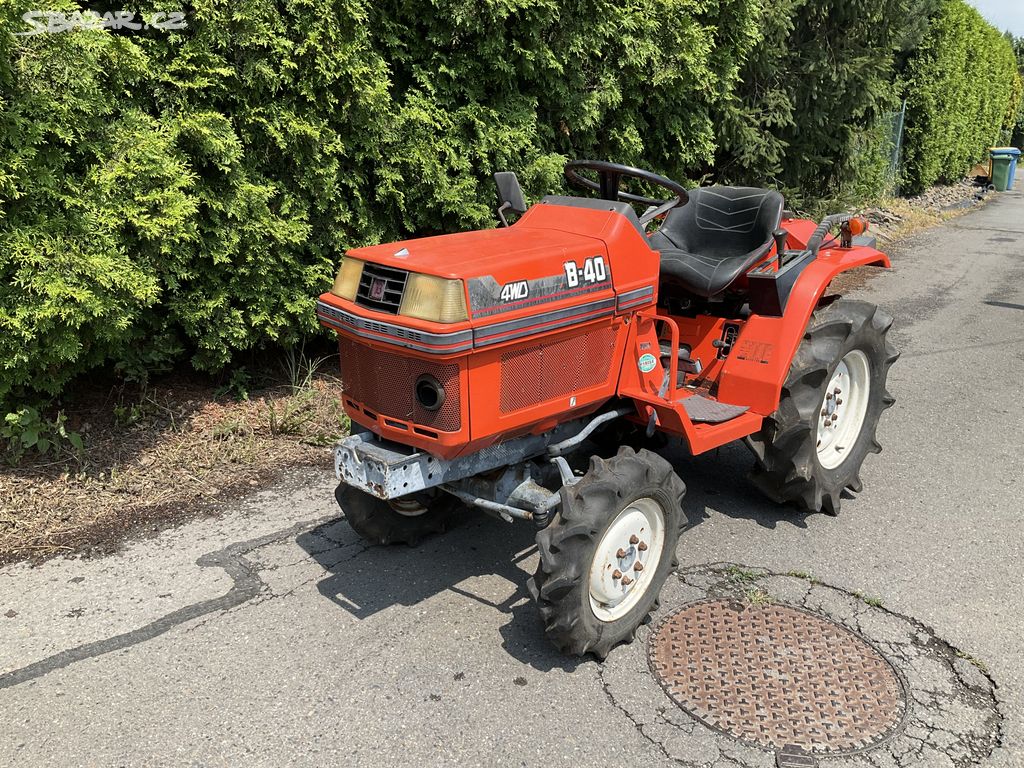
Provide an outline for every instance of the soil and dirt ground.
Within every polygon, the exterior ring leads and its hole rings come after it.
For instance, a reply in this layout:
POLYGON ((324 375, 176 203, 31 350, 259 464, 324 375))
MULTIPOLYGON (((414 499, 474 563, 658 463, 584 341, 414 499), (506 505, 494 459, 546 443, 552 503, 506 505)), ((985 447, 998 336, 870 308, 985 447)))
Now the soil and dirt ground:
POLYGON ((56 555, 109 553, 132 535, 150 534, 201 515, 216 515, 230 501, 273 483, 287 468, 331 466, 328 447, 347 432, 348 422, 340 406, 340 381, 331 371, 337 364, 337 357, 317 358, 318 365, 291 377, 269 365, 268 380, 249 391, 226 391, 207 378, 180 373, 159 378, 145 387, 96 385, 77 393, 64 410, 68 429, 83 437, 83 450, 25 456, 18 464, 0 463, 0 563, 29 559, 37 562, 56 555))
MULTIPOLYGON (((284 471, 279 481, 207 516, 129 543, 112 556, 7 565, 0 569, 0 760, 5 765, 471 765, 673 765, 742 768, 774 765, 774 755, 729 739, 690 717, 663 692, 644 661, 649 628, 602 663, 566 659, 549 648, 524 585, 537 564, 532 529, 467 512, 463 525, 416 548, 365 547, 355 536, 334 504, 331 471, 315 467, 284 471)), ((745 448, 734 445, 695 459, 667 452, 689 489, 684 507, 691 524, 679 544, 680 573, 666 584, 657 621, 680 604, 740 588, 737 599, 787 602, 850 626, 888 656, 906 686, 907 715, 891 739, 874 751, 821 760, 822 767, 1024 765, 1024 620, 1021 616, 1022 411, 1014 406, 1013 387, 1024 365, 1021 313, 1024 309, 1024 193, 1018 190, 900 244, 894 270, 852 287, 852 295, 884 305, 897 317, 892 340, 904 351, 889 380, 897 401, 879 428, 884 452, 865 463, 863 494, 844 502, 841 516, 801 515, 767 502, 742 480, 751 462, 745 448)))

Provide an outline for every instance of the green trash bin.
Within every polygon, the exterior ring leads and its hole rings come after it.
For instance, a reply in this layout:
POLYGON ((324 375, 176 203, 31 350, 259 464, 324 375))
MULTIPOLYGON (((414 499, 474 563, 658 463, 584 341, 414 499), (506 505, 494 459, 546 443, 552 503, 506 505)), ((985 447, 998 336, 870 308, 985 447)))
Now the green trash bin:
POLYGON ((1012 186, 1013 179, 1011 175, 1015 167, 1017 158, 1014 153, 993 151, 991 155, 992 169, 992 183, 996 190, 1000 192, 1008 191, 1012 186))

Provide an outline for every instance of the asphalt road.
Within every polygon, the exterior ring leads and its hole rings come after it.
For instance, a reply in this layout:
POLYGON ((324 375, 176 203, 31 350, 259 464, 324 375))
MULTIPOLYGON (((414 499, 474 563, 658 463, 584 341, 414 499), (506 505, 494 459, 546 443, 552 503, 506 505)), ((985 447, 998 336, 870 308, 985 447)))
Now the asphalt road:
MULTIPOLYGON (((625 650, 613 653, 605 665, 563 659, 548 649, 524 585, 536 562, 531 530, 474 515, 460 528, 415 548, 365 548, 339 518, 328 473, 299 473, 218 519, 204 519, 126 546, 122 553, 97 560, 57 560, 36 568, 18 565, 0 570, 0 766, 457 765, 674 765, 659 735, 630 718, 628 703, 608 692, 625 650)), ((985 666, 996 683, 1002 722, 1000 743, 986 765, 1024 766, 1024 534, 1024 411, 1018 403, 1024 362, 1024 194, 1016 191, 902 246, 893 273, 876 277, 854 293, 895 313, 894 341, 904 354, 890 374, 891 389, 899 400, 879 428, 884 454, 868 457, 863 495, 845 502, 840 517, 794 515, 767 502, 741 480, 750 464, 745 449, 733 446, 694 460, 677 457, 678 471, 688 485, 687 510, 695 522, 678 547, 683 566, 724 561, 806 573, 837 587, 874 596, 893 611, 915 618, 985 666)), ((905 764, 952 765, 933 753, 905 764)), ((740 765, 718 754, 715 765, 740 765)))

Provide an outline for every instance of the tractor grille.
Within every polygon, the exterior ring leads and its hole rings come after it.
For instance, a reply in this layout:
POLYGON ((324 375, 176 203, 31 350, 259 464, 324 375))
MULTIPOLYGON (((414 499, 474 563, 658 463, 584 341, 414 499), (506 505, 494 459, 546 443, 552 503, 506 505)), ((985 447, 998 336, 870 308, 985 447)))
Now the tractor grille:
POLYGON ((364 265, 356 296, 355 302, 362 306, 379 311, 397 314, 399 310, 408 275, 407 271, 367 262, 364 265))
POLYGON ((502 413, 509 413, 556 398, 571 395, 581 390, 599 385, 608 380, 615 341, 614 331, 608 327, 556 341, 542 343, 502 353, 501 370, 500 408, 502 413))
POLYGON ((444 432, 458 432, 461 428, 460 366, 456 363, 435 363, 396 353, 378 351, 356 341, 341 337, 339 343, 342 385, 346 396, 374 413, 444 432), (415 401, 414 388, 417 380, 423 373, 435 377, 445 391, 445 400, 436 411, 425 410, 415 401))

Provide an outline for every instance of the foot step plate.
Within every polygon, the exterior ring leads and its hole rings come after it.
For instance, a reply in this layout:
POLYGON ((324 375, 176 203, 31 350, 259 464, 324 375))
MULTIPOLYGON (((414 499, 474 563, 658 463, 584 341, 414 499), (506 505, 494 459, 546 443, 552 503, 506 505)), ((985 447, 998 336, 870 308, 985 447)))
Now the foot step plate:
POLYGON ((747 406, 739 406, 722 403, 696 394, 681 401, 690 418, 693 422, 712 423, 721 423, 737 417, 749 410, 747 406))

